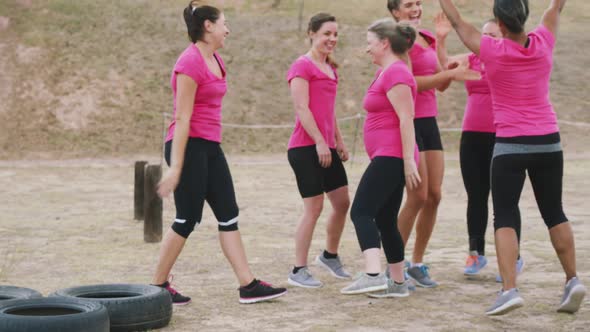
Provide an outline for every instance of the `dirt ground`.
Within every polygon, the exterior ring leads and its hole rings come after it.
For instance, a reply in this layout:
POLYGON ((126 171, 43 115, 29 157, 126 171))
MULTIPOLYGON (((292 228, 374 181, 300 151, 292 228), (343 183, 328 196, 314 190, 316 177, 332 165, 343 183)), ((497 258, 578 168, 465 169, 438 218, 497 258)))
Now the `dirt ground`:
MULTIPOLYGON (((443 200, 438 221, 426 258, 440 287, 429 290, 419 289, 407 299, 374 300, 364 296, 343 296, 338 291, 348 283, 337 280, 313 265, 312 270, 326 285, 318 291, 289 287, 289 294, 275 302, 252 305, 239 305, 236 281, 219 247, 215 220, 207 207, 203 224, 190 238, 173 272, 176 276, 175 284, 186 294, 194 297, 191 305, 175 308, 172 323, 164 331, 219 331, 242 330, 273 331, 389 331, 393 330, 438 331, 475 330, 587 331, 590 323, 590 304, 588 300, 576 316, 555 313, 561 296, 563 276, 534 201, 528 180, 521 201, 523 224, 522 254, 526 262, 525 270, 519 280, 526 307, 498 319, 482 315, 500 287, 493 281, 497 270, 491 231, 487 249, 490 262, 479 279, 468 280, 461 274, 467 250, 465 215, 466 199, 455 154, 447 153, 443 200)), ((133 220, 133 160, 86 160, 61 161, 0 161, 0 283, 33 288, 46 295, 60 288, 97 283, 149 283, 160 244, 143 243, 142 223, 133 220)), ((257 276, 278 285, 286 285, 287 274, 293 260, 293 235, 302 207, 291 171, 283 155, 251 157, 229 156, 241 211, 240 225, 252 269, 257 276)), ((587 175, 590 158, 566 153, 564 206, 575 230, 580 276, 590 286, 590 226, 586 223, 590 213, 585 205, 590 194, 590 180, 587 175)), ((340 253, 349 270, 356 273, 362 268, 362 259, 352 224, 348 221, 343 238, 340 253)), ((352 196, 367 162, 358 157, 355 165, 347 165, 352 196)), ((310 259, 322 249, 327 211, 323 213, 312 244, 310 259)), ((165 225, 169 225, 174 213, 173 202, 168 199, 165 203, 165 225)))

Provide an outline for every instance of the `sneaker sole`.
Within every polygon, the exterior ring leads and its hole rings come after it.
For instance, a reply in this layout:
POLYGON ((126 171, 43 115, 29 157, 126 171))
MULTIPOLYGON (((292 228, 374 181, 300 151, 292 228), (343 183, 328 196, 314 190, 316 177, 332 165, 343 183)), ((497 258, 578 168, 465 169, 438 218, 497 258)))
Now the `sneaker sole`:
POLYGON ((582 303, 586 293, 586 288, 582 285, 576 285, 572 290, 568 298, 560 306, 556 312, 569 313, 573 314, 578 311, 582 303))
POLYGON ((173 302, 173 305, 178 306, 183 306, 188 304, 192 302, 192 300, 188 300, 190 301, 182 302, 173 302))
POLYGON ((362 289, 358 290, 351 291, 347 291, 341 290, 341 294, 348 295, 354 295, 368 293, 380 291, 385 290, 389 287, 385 284, 380 286, 375 286, 362 289))
POLYGON ((464 275, 467 276, 478 276, 483 268, 487 266, 487 263, 485 264, 480 268, 477 271, 473 272, 464 271, 464 275))
POLYGON ((491 311, 486 312, 486 315, 491 316, 499 315, 503 315, 523 306, 524 304, 524 300, 520 297, 518 297, 507 302, 503 305, 491 311))
POLYGON ((438 284, 430 285, 423 284, 421 283, 417 280, 410 276, 410 279, 416 284, 414 285, 423 288, 435 288, 439 285, 438 284))
POLYGON ((246 299, 240 298, 239 301, 242 304, 251 304, 260 302, 267 301, 280 297, 288 293, 286 289, 284 292, 268 296, 255 298, 250 298, 246 299))
POLYGON ((371 293, 367 294, 369 297, 374 298, 400 298, 409 297, 409 292, 407 293, 393 293, 381 294, 371 293))
POLYGON ((322 266, 323 267, 328 270, 333 277, 340 279, 349 279, 352 277, 350 276, 340 276, 335 273, 329 266, 322 261, 321 260, 319 256, 317 256, 315 261, 316 265, 322 266))
POLYGON ((303 288, 307 288, 312 289, 317 288, 321 288, 323 285, 321 282, 320 285, 315 286, 313 285, 307 285, 303 284, 291 279, 292 278, 288 278, 287 282, 291 285, 303 288))

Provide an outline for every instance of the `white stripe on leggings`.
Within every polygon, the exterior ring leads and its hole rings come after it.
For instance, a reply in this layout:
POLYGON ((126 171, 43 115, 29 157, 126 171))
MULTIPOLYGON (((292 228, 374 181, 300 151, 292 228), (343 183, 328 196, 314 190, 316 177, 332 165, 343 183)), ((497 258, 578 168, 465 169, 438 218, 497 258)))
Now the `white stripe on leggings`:
POLYGON ((234 224, 238 222, 238 217, 236 217, 226 222, 219 222, 217 223, 221 226, 229 226, 234 224))

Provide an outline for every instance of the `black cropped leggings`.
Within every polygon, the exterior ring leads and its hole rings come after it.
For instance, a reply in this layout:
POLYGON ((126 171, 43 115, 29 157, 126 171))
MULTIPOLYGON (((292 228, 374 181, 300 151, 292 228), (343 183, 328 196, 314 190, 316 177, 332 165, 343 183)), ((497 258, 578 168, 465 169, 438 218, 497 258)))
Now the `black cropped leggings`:
MULTIPOLYGON (((495 133, 464 131, 462 134, 460 144, 460 165, 462 177, 467 196, 467 211, 466 215, 469 243, 469 252, 477 251, 479 255, 485 255, 485 236, 488 223, 488 202, 490 191, 490 174, 491 164, 495 140, 495 133)), ((516 226, 517 235, 519 240, 521 231, 520 222, 516 226)))
POLYGON ((560 143, 559 133, 549 135, 508 138, 497 138, 494 150, 494 155, 492 165, 492 193, 494 209, 494 226, 496 230, 505 227, 516 228, 520 226, 521 218, 518 204, 527 173, 531 182, 537 204, 542 217, 547 227, 550 228, 568 221, 563 209, 562 204, 563 154, 560 143))
POLYGON ((361 251, 374 248, 380 248, 382 243, 388 263, 392 264, 404 261, 404 245, 397 226, 397 218, 403 196, 405 181, 403 160, 399 158, 378 156, 372 160, 362 177, 356 192, 351 211, 351 218, 354 224, 361 251))

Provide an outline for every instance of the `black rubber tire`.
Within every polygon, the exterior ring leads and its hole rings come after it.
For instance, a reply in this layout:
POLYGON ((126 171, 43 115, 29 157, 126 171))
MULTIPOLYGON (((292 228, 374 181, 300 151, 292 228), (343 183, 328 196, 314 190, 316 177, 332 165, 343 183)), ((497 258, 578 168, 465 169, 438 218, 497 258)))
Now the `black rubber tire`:
POLYGON ((22 299, 39 298, 43 297, 42 294, 37 291, 32 289, 12 286, 4 286, 0 285, 0 302, 7 300, 22 299))
POLYGON ((35 298, 33 299, 23 299, 9 300, 0 302, 0 331, 7 332, 108 332, 110 327, 108 312, 106 308, 99 303, 75 299, 61 298, 35 298))
POLYGON ((108 284, 104 285, 95 285, 75 287, 59 290, 49 296, 54 296, 83 299, 103 304, 107 308, 110 318, 112 332, 142 331, 150 329, 156 329, 164 327, 168 325, 172 316, 172 302, 171 297, 168 291, 160 287, 148 285, 130 284, 108 284))

